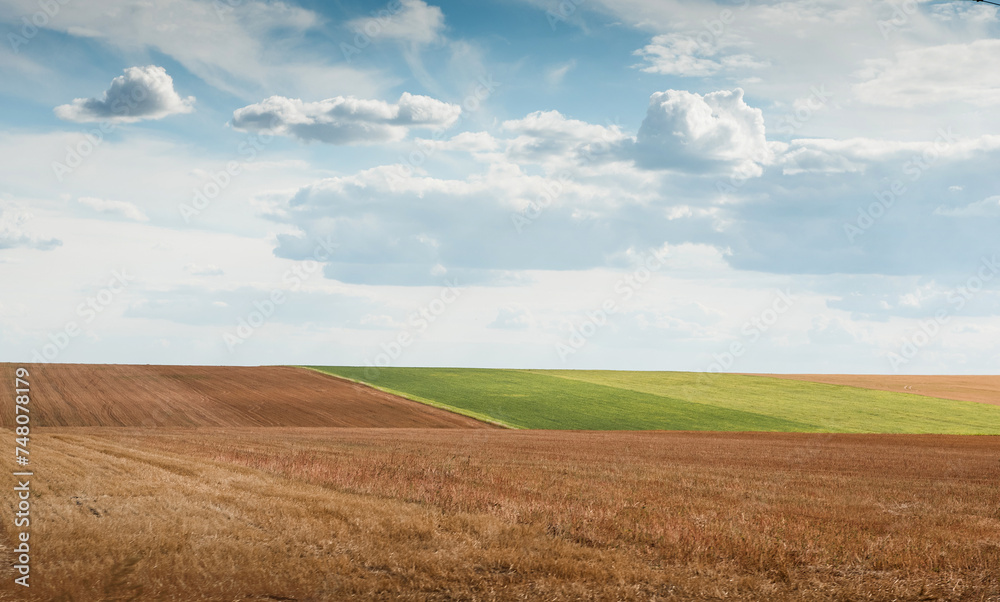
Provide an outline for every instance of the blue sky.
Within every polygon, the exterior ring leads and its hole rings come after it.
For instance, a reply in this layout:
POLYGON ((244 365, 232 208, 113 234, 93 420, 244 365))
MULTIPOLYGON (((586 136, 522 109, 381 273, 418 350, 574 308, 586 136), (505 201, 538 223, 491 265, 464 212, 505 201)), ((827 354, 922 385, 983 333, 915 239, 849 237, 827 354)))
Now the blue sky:
POLYGON ((1000 216, 1000 78, 997 10, 975 2, 709 2, 606 0, 479 2, 289 2, 172 0, 154 3, 0 0, 0 275, 0 361, 238 364, 284 363, 874 373, 991 373, 1000 359, 1000 250, 996 242, 1000 216))

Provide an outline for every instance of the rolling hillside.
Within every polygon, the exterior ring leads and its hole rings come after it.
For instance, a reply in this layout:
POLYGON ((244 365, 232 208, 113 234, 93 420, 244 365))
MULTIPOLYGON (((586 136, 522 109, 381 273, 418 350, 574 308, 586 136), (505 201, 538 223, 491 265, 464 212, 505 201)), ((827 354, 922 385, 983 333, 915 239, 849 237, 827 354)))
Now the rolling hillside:
POLYGON ((756 376, 668 372, 449 369, 435 368, 388 368, 375 370, 353 367, 312 367, 323 372, 368 383, 394 393, 517 428, 642 430, 646 429, 691 430, 877 433, 1000 434, 1000 406, 870 389, 756 376))

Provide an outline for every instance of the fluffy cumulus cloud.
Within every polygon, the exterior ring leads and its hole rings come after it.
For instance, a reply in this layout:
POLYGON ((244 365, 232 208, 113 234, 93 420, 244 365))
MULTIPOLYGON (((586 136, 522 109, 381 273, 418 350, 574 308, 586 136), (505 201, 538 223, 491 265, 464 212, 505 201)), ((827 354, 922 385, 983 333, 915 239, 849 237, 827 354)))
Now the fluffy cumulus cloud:
POLYGON ((456 278, 464 284, 510 282, 519 270, 550 269, 582 269, 608 265, 630 248, 642 250, 661 246, 665 238, 682 231, 699 232, 699 222, 672 225, 657 208, 641 209, 642 202, 614 180, 590 184, 525 173, 518 166, 500 161, 462 179, 435 178, 400 165, 379 167, 348 176, 325 179, 304 187, 269 211, 273 218, 294 227, 298 234, 278 236, 277 256, 290 259, 308 259, 319 241, 328 240, 337 247, 324 272, 327 277, 350 283, 413 285, 441 284, 445 278, 456 278), (614 207, 625 202, 646 213, 625 217, 615 214, 614 207), (626 235, 610 227, 608 220, 618 223, 622 220, 636 220, 626 235))
POLYGON ((420 44, 427 44, 440 39, 445 26, 444 14, 439 7, 429 5, 422 0, 392 0, 379 12, 370 17, 357 19, 348 22, 348 28, 373 40, 390 39, 420 44))
POLYGON ((648 45, 633 53, 646 61, 641 70, 648 73, 694 77, 704 77, 727 71, 746 70, 764 67, 768 64, 746 53, 730 52, 718 37, 694 34, 672 33, 655 36, 648 45))
POLYGON ((174 89, 173 81, 163 67, 152 65, 141 67, 132 67, 125 69, 123 74, 113 79, 110 86, 100 98, 77 98, 72 103, 55 107, 55 114, 61 119, 78 122, 106 121, 114 123, 126 123, 149 119, 158 119, 175 114, 188 113, 193 110, 194 97, 182 98, 174 89))
POLYGON ((505 138, 479 132, 456 137, 440 147, 479 156, 480 163, 462 178, 442 178, 429 161, 426 172, 394 164, 320 181, 273 201, 267 213, 296 233, 279 236, 275 254, 286 259, 307 259, 319 240, 330 238, 339 249, 325 267, 325 276, 352 284, 436 285, 453 276, 465 283, 504 282, 526 270, 580 270, 619 265, 614 260, 627 250, 690 243, 719 249, 729 266, 768 273, 870 273, 907 274, 974 265, 983 249, 989 248, 995 227, 984 220, 972 224, 948 216, 993 211, 993 205, 938 211, 943 190, 993 162, 999 149, 997 137, 960 138, 946 132, 938 139, 906 142, 863 138, 837 139, 808 138, 778 144, 766 140, 761 111, 746 104, 741 90, 700 94, 672 89, 652 95, 646 118, 634 137, 616 127, 572 119, 556 111, 538 111, 500 125, 505 138), (724 173, 747 175, 732 193, 719 198, 717 185, 724 173), (923 242, 930 236, 953 243, 930 247, 923 242), (861 233, 845 235, 848 226, 861 233))
POLYGON ((233 113, 232 126, 238 129, 290 136, 307 141, 317 141, 337 145, 391 142, 403 139, 411 128, 443 129, 451 126, 460 117, 461 107, 424 96, 404 93, 396 103, 342 96, 311 102, 277 96, 270 97, 261 102, 238 109, 233 113))
POLYGON ((551 165, 594 165, 627 162, 642 170, 682 172, 689 175, 739 174, 746 177, 757 177, 763 173, 763 166, 776 162, 776 152, 788 147, 767 141, 762 110, 746 105, 742 88, 719 91, 704 95, 680 90, 670 90, 654 93, 650 98, 646 115, 636 136, 625 134, 617 124, 599 125, 568 118, 557 111, 537 111, 523 118, 504 122, 503 130, 516 136, 506 141, 506 157, 515 163, 537 163, 551 165))
POLYGON ((1000 56, 1000 39, 983 39, 965 44, 953 44, 911 49, 898 52, 893 60, 880 59, 870 61, 858 75, 866 80, 854 86, 854 90, 859 99, 875 105, 908 108, 947 103, 963 102, 978 106, 989 107, 1000 105, 1000 71, 990 66, 989 57, 1000 56))
POLYGON ((762 166, 774 161, 774 151, 766 139, 763 115, 761 109, 750 107, 744 100, 744 91, 739 88, 731 91, 718 91, 704 95, 680 90, 670 90, 654 93, 650 98, 646 116, 637 134, 634 149, 636 164, 653 169, 669 169, 699 172, 737 172, 749 176, 759 176, 762 172, 762 166))
POLYGON ((77 199, 78 203, 100 213, 119 215, 131 220, 143 222, 150 220, 141 210, 132 203, 102 199, 93 197, 81 197, 77 199))

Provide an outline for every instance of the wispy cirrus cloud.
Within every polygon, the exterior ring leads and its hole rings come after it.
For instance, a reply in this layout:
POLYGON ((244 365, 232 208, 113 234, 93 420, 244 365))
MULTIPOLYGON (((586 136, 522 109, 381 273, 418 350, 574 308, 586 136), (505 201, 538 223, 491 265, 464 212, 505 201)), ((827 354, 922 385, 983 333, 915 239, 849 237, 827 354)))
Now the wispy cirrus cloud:
POLYGON ((963 44, 950 44, 901 50, 891 59, 873 59, 857 74, 865 80, 854 86, 854 92, 862 101, 875 105, 906 108, 961 102, 983 107, 994 107, 1000 105, 1000 71, 990 66, 988 57, 1000 56, 1000 39, 982 39, 963 44))
MULTIPOLYGON (((422 0, 399 0, 395 5, 398 10, 383 10, 384 14, 377 14, 373 17, 354 19, 346 24, 347 28, 367 36, 373 40, 388 39, 417 44, 427 44, 441 39, 445 24, 444 14, 440 7, 429 5, 422 0)), ((395 6, 391 2, 390 7, 395 6)))
POLYGON ((721 72, 743 72, 765 67, 769 64, 748 54, 734 50, 731 43, 716 37, 708 36, 705 41, 701 41, 696 32, 691 33, 672 33, 655 36, 649 44, 633 53, 643 58, 645 63, 639 67, 645 72, 663 75, 673 75, 689 77, 703 77, 717 74, 721 72))

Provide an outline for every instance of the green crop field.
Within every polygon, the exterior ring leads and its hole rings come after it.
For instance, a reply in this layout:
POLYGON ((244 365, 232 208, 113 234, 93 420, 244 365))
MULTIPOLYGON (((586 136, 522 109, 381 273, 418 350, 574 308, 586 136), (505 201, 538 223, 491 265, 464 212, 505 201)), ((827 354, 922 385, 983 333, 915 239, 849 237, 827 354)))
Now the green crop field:
POLYGON ((966 434, 1000 434, 1000 406, 849 387, 753 376, 668 372, 422 368, 308 367, 316 370, 365 383, 405 397, 514 428, 612 430, 680 430, 966 434))

